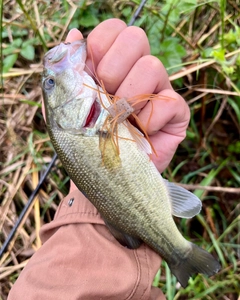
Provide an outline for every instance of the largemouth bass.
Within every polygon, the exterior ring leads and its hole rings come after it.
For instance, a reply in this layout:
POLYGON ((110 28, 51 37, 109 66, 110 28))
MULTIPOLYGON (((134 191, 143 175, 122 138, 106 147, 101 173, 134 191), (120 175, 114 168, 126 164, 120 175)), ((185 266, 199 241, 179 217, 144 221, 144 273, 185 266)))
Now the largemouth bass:
POLYGON ((111 103, 111 98, 106 96, 96 84, 94 80, 84 71, 86 56, 86 42, 78 41, 71 44, 62 43, 45 54, 44 61, 44 69, 42 79, 42 85, 46 115, 47 128, 53 145, 64 167, 75 184, 88 198, 99 211, 107 226, 116 239, 122 244, 132 249, 137 248, 144 242, 159 254, 167 263, 171 270, 183 287, 187 286, 189 277, 196 273, 202 273, 210 276, 218 272, 220 268, 220 264, 211 254, 188 241, 180 234, 171 215, 180 217, 189 218, 199 213, 201 206, 201 202, 195 195, 180 187, 163 179, 149 157, 151 148, 142 133, 134 128, 127 119, 120 122, 112 122, 114 117, 112 112, 115 106, 111 103))

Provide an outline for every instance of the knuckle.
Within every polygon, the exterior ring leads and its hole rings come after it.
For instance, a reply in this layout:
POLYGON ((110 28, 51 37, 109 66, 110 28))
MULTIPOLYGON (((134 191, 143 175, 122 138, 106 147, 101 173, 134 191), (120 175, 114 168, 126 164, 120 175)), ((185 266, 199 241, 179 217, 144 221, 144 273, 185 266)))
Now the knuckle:
POLYGON ((148 41, 146 34, 144 30, 138 27, 134 26, 130 26, 125 29, 124 34, 128 35, 132 42, 138 42, 142 40, 146 40, 148 41))
POLYGON ((145 72, 157 73, 155 74, 158 75, 164 70, 165 72, 165 69, 163 65, 160 60, 156 57, 151 55, 144 55, 146 56, 142 56, 139 60, 138 63, 142 64, 144 67, 145 72))
POLYGON ((105 64, 100 64, 97 69, 97 73, 99 78, 106 84, 111 84, 109 83, 114 82, 118 79, 117 77, 117 73, 114 67, 112 68, 108 67, 110 66, 105 64))

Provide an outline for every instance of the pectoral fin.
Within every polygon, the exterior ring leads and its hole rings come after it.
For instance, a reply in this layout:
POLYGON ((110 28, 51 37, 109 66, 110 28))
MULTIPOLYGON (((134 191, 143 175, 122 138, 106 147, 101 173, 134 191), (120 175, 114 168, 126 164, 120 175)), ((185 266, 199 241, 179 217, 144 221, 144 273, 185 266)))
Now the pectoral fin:
POLYGON ((152 147, 149 142, 141 131, 139 130, 128 121, 125 124, 128 128, 133 138, 133 139, 136 143, 139 149, 143 151, 144 152, 149 155, 152 154, 152 147))
POLYGON ((114 226, 107 221, 105 219, 104 221, 109 230, 115 238, 121 245, 126 246, 130 249, 135 249, 139 248, 142 243, 143 242, 139 239, 135 237, 133 237, 127 234, 122 232, 114 226))
POLYGON ((198 214, 201 210, 202 206, 202 204, 199 198, 192 193, 182 187, 179 186, 175 184, 164 179, 170 197, 172 209, 172 214, 175 216, 183 218, 191 218, 198 214))

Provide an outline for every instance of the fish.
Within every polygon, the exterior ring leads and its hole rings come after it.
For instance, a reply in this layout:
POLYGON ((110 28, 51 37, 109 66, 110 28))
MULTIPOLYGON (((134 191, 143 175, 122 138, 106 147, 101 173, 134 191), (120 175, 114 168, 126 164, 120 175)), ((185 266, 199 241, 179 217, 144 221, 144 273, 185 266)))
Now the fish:
POLYGON ((141 130, 129 122, 129 116, 133 113, 132 106, 124 97, 114 101, 96 81, 87 73, 85 64, 87 55, 86 40, 80 40, 72 43, 61 43, 50 50, 45 54, 43 62, 42 87, 46 117, 46 125, 53 146, 69 176, 81 192, 89 199, 99 212, 109 230, 120 244, 131 249, 137 249, 143 243, 147 244, 166 261, 171 271, 184 288, 188 285, 189 278, 193 275, 199 273, 211 276, 217 273, 221 267, 220 263, 210 253, 185 239, 179 231, 174 221, 173 216, 184 218, 192 218, 200 212, 202 205, 200 199, 187 190, 163 178, 155 166, 151 159, 152 148, 148 140, 141 130))

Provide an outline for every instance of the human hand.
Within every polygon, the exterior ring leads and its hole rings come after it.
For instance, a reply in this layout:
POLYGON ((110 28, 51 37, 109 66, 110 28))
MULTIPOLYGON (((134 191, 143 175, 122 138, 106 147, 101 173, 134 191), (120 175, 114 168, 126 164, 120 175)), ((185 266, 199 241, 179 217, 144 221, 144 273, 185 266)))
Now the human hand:
MULTIPOLYGON (((147 127, 147 133, 148 133, 157 155, 150 156, 161 173, 169 164, 179 144, 186 137, 186 129, 188 125, 190 117, 190 112, 188 106, 182 97, 174 91, 171 85, 166 71, 160 60, 155 57, 150 55, 150 46, 146 34, 142 29, 133 26, 129 27, 122 21, 117 19, 109 19, 98 25, 89 35, 87 39, 88 55, 86 63, 86 71, 94 73, 94 69, 98 77, 102 80, 107 91, 120 97, 125 97, 129 98, 141 94, 158 94, 160 100, 153 100, 152 103, 143 103, 138 105, 138 109, 136 113, 142 124, 147 127), (167 100, 166 96, 172 98, 167 100), (149 123, 148 122, 150 114, 151 116, 149 123)), ((69 33, 65 42, 72 42, 83 38, 82 34, 76 29, 72 29, 69 33)), ((77 188, 71 182, 71 191, 77 188)))

